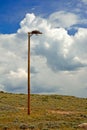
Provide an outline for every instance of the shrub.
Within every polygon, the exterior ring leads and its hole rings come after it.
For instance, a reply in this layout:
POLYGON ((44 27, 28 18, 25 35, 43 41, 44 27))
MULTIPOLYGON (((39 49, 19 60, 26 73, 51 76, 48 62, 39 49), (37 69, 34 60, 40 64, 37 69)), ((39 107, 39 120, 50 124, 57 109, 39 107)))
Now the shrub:
POLYGON ((34 127, 36 126, 33 125, 29 126, 29 128, 30 130, 34 130, 36 128, 34 127))
POLYGON ((38 126, 39 130, 42 130, 43 126, 43 123, 39 123, 38 126))
POLYGON ((4 130, 8 130, 8 126, 4 126, 3 129, 4 130))
POLYGON ((21 124, 20 126, 20 130, 21 129, 23 130, 28 129, 28 125, 26 124, 21 124))

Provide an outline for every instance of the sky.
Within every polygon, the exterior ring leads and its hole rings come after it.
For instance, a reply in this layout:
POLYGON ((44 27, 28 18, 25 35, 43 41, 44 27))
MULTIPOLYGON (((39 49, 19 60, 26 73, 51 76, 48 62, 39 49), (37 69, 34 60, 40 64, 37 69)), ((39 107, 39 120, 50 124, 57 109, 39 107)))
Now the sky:
POLYGON ((37 0, 14 0, 16 1, 8 0, 9 1, 4 0, 0 0, 0 91, 5 91, 15 93, 27 93, 27 64, 28 38, 27 33, 33 30, 40 30, 43 34, 38 36, 34 35, 30 38, 31 46, 31 93, 46 94, 70 95, 74 96, 87 98, 87 8, 87 0, 43 0, 45 1, 37 0))

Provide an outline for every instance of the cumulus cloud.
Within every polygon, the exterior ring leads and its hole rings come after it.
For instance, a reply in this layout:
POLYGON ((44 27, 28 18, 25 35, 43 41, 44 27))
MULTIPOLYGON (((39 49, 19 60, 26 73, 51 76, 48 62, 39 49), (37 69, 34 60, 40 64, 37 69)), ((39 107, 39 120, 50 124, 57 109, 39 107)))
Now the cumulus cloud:
MULTIPOLYGON (((75 87, 78 86, 77 88, 79 88, 79 84, 81 86, 78 82, 80 80, 79 73, 81 70, 86 69, 87 63, 87 54, 86 56, 87 49, 86 45, 87 37, 87 29, 83 28, 79 28, 75 34, 76 35, 70 36, 65 28, 70 27, 78 23, 80 19, 80 17, 75 15, 76 14, 68 13, 63 11, 59 11, 50 15, 49 18, 44 18, 37 16, 36 17, 33 13, 31 14, 26 14, 25 18, 20 22, 20 27, 15 34, 10 34, 6 35, 2 34, 0 36, 0 68, 0 72, 2 75, 2 77, 0 82, 1 90, 2 88, 8 91, 19 92, 26 92, 27 82, 27 32, 29 32, 33 30, 39 30, 43 33, 42 35, 34 36, 31 37, 31 90, 33 93, 50 92, 50 93, 55 92, 64 93, 64 91, 66 95, 68 90, 70 91, 70 94, 76 91, 74 87, 73 89, 73 85, 70 86, 72 80, 75 80, 75 87), (64 81, 61 83, 62 79, 64 81), (76 81, 75 78, 78 80, 76 81), (57 27, 59 28, 54 28, 57 27)), ((82 73, 84 73, 83 70, 82 73)))
MULTIPOLYGON (((24 29, 26 26, 27 24, 27 29, 30 28, 31 24, 32 24, 32 28, 36 29, 37 23, 38 25, 38 29, 42 31, 44 35, 40 37, 38 43, 33 49, 34 49, 34 53, 38 54, 36 55, 41 55, 46 57, 48 65, 55 70, 73 70, 79 67, 85 66, 79 61, 74 61, 75 54, 71 54, 71 58, 69 54, 68 56, 69 48, 72 46, 73 42, 73 38, 68 35, 66 30, 63 28, 54 28, 52 27, 50 22, 49 22, 45 19, 39 17, 35 17, 35 15, 33 14, 27 14, 25 19, 21 22, 21 28, 23 29, 19 29, 18 32, 22 32, 26 30, 24 29)), ((69 13, 65 13, 67 17, 71 17, 70 18, 66 18, 71 20, 68 24, 68 26, 70 26, 77 23, 76 22, 77 20, 78 22, 76 15, 69 13), (73 20, 74 22, 72 22, 73 20)), ((60 18, 61 20, 64 16, 64 12, 58 12, 58 14, 63 14, 62 18, 60 18)), ((50 16, 51 19, 51 16, 59 16, 55 13, 50 16)), ((36 39, 32 40, 36 43, 37 43, 36 39)), ((52 19, 54 20, 53 17, 52 19)), ((59 23, 58 21, 57 23, 59 23)), ((64 19, 63 20, 64 22, 64 19)))
POLYGON ((50 15, 49 20, 51 22, 53 26, 54 28, 54 26, 57 27, 62 27, 67 28, 78 23, 79 22, 79 18, 76 14, 68 12, 62 11, 58 11, 60 12, 56 12, 50 15))
POLYGON ((20 68, 16 71, 12 71, 14 70, 9 71, 9 72, 6 76, 6 80, 5 78, 6 82, 3 83, 5 87, 5 90, 12 92, 12 91, 15 92, 23 92, 24 91, 25 93, 25 87, 27 84, 27 72, 24 70, 20 68))

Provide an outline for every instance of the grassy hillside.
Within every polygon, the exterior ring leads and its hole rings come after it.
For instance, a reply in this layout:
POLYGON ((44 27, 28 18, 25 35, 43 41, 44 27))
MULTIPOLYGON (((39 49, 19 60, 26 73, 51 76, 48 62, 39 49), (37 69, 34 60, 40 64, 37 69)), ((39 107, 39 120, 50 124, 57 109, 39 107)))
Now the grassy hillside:
POLYGON ((27 95, 23 94, 13 94, 0 92, 0 130, 7 130, 5 129, 14 130, 18 130, 22 129, 23 126, 26 126, 28 130, 76 130, 77 125, 84 122, 87 122, 87 98, 77 98, 73 96, 52 95, 31 95, 31 115, 27 115, 27 95))

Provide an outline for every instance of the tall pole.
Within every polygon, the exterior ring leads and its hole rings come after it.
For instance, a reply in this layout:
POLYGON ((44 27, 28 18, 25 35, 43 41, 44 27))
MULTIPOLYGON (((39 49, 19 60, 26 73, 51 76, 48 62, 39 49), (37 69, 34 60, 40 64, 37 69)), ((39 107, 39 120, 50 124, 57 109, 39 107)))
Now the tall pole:
POLYGON ((28 115, 30 115, 30 37, 34 34, 38 35, 36 34, 43 34, 41 32, 37 30, 33 30, 32 32, 28 32, 28 115))
POLYGON ((28 115, 30 115, 30 33, 28 31, 28 115))

